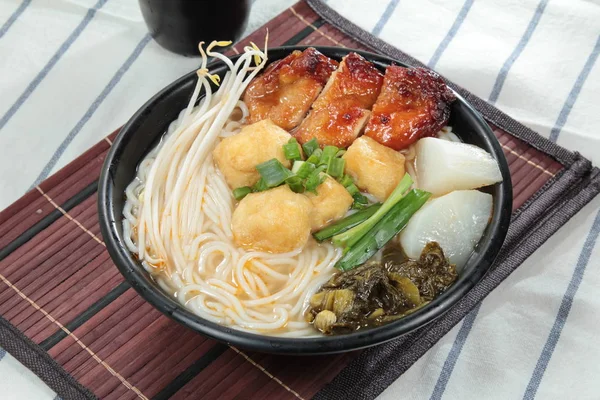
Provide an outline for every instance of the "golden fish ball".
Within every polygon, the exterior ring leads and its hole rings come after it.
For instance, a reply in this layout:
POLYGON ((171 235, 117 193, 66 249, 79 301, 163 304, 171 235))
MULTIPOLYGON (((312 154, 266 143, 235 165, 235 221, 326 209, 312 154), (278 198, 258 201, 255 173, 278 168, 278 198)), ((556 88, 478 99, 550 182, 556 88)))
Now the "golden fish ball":
POLYGON ((270 120, 263 120, 253 124, 245 126, 238 134, 223 139, 216 147, 212 153, 217 166, 223 175, 229 187, 233 189, 244 186, 252 186, 261 178, 256 169, 256 165, 274 158, 278 160, 287 168, 291 167, 291 162, 285 158, 283 147, 291 138, 289 134, 270 120))
POLYGON ((361 190, 365 190, 374 196, 380 201, 385 201, 399 183, 405 173, 405 158, 401 153, 383 145, 370 138, 365 136, 361 136, 353 142, 343 157, 346 161, 346 172, 354 179, 356 184, 361 190))
POLYGON ((232 229, 235 243, 247 250, 254 250, 275 253, 285 253, 303 247, 309 239, 311 228, 311 221, 310 214, 313 208, 311 202, 305 195, 294 193, 286 184, 277 188, 250 194, 243 198, 233 213, 232 220, 232 229))
POLYGON ((311 214, 311 222, 312 230, 315 231, 345 216, 353 201, 352 197, 345 187, 330 177, 327 177, 325 181, 317 187, 317 194, 307 192, 307 196, 310 200, 313 206, 313 211, 311 214))

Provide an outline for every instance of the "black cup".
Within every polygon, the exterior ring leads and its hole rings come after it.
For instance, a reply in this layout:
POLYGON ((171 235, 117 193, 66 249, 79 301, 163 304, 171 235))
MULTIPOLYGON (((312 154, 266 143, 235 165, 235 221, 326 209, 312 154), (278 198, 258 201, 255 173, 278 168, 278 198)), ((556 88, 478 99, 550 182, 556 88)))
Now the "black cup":
POLYGON ((209 43, 213 40, 237 42, 246 26, 250 8, 250 0, 139 0, 140 7, 145 21, 152 36, 162 47, 179 54, 189 56, 199 56, 198 43, 202 41, 209 43))

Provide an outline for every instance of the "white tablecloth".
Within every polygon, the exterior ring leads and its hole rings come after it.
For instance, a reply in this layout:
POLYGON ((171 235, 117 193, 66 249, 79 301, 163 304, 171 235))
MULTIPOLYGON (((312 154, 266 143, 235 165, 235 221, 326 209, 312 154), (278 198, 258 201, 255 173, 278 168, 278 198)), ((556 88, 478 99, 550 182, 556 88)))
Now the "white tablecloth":
MULTIPOLYGON (((575 0, 504 0, 488 1, 460 0, 385 0, 358 2, 349 8, 346 0, 331 0, 327 3, 348 19, 434 68, 451 80, 494 104, 514 118, 561 145, 580 152, 600 165, 600 103, 597 96, 600 91, 600 2, 575 0)), ((533 255, 477 308, 381 395, 381 399, 533 399, 600 399, 600 324, 599 320, 600 248, 596 243, 600 229, 600 196, 579 213, 533 255)))
MULTIPOLYGON (((196 66, 198 60, 171 55, 149 39, 136 1, 98 0, 0 0, 0 120, 0 208, 6 207, 35 184, 66 164, 124 122, 156 91, 196 66)), ((596 61, 600 52, 600 0, 369 0, 359 1, 329 0, 328 4, 350 20, 438 70, 448 78, 494 104, 538 132, 600 164, 600 101, 600 67, 596 61)), ((600 312, 600 250, 596 243, 600 228, 600 197, 584 208, 498 288, 481 305, 380 396, 384 399, 454 399, 565 398, 600 399, 600 324, 597 319, 600 312)), ((0 391, 2 399, 51 399, 55 395, 33 375, 0 350, 0 391)), ((291 0, 255 0, 247 32, 251 32, 295 1, 291 0)))

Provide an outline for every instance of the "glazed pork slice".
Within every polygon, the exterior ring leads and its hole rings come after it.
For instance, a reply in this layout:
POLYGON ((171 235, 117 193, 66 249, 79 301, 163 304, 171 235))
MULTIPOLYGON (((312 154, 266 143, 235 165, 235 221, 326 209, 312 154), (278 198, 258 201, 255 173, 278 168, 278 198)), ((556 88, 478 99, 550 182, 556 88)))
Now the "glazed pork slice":
POLYGON ((312 110, 309 115, 292 135, 302 144, 303 144, 316 137, 321 148, 328 145, 336 146, 339 148, 347 148, 358 136, 367 122, 371 111, 361 108, 346 101, 337 101, 339 102, 330 104, 323 108, 312 110))
POLYGON ((286 57, 269 65, 264 72, 251 82, 245 92, 243 99, 249 110, 249 124, 270 118, 275 124, 288 131, 299 125, 306 115, 312 104, 321 92, 331 75, 338 66, 337 62, 325 56, 312 47, 301 52, 296 50, 286 57))
POLYGON ((396 150, 404 149, 423 137, 436 135, 439 130, 447 124, 450 113, 450 105, 455 99, 453 92, 449 89, 441 77, 434 72, 423 68, 406 68, 398 66, 389 66, 386 71, 381 92, 373 107, 372 114, 365 130, 365 134, 382 144, 396 150))
POLYGON ((370 109, 376 101, 381 89, 383 76, 379 70, 371 63, 356 53, 350 53, 343 58, 338 69, 332 75, 323 91, 311 108, 316 109, 323 108, 341 99, 349 100, 349 102, 364 109, 370 109))
POLYGON ((372 64, 356 53, 349 53, 342 61, 339 67, 332 75, 322 93, 312 105, 312 110, 293 134, 301 144, 316 138, 321 146, 332 145, 343 148, 350 146, 354 140, 362 131, 369 117, 371 108, 379 95, 383 79, 381 72, 372 64))

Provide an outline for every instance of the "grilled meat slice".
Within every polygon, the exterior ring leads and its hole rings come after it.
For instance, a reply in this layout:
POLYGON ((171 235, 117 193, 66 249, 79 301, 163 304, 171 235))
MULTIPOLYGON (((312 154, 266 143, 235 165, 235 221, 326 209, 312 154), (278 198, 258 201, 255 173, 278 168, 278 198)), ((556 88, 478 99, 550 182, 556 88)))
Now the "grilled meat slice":
POLYGON ((339 68, 332 75, 320 96, 314 103, 308 116, 293 134, 302 144, 316 137, 321 146, 334 145, 343 148, 350 146, 354 140, 362 131, 370 114, 369 110, 377 98, 384 78, 375 66, 356 53, 349 53, 342 61, 339 68))
POLYGON ((249 124, 265 119, 270 119, 277 125, 288 131, 298 126, 338 65, 337 62, 325 56, 312 47, 301 52, 296 50, 286 57, 269 65, 264 72, 251 82, 245 92, 243 99, 249 109, 249 124))
POLYGON ((373 107, 372 114, 365 130, 366 135, 387 146, 396 150, 400 150, 408 147, 422 137, 433 136, 443 127, 447 124, 450 113, 450 105, 455 99, 453 93, 447 86, 439 75, 432 71, 422 68, 406 68, 398 66, 389 66, 386 71, 381 92, 373 107))
POLYGON ((356 53, 350 53, 343 58, 338 69, 332 75, 320 96, 315 102, 312 107, 314 109, 324 108, 330 104, 343 99, 348 100, 350 104, 366 109, 371 109, 377 98, 380 92, 383 79, 381 72, 371 63, 356 53))

